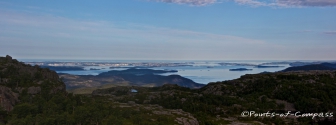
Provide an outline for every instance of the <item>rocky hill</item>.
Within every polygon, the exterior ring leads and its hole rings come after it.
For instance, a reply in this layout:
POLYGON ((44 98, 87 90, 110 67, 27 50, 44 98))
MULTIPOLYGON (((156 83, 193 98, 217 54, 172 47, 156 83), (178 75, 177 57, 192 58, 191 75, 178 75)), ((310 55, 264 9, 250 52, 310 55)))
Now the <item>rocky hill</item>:
POLYGON ((39 94, 53 94, 61 92, 65 93, 65 84, 59 80, 57 73, 53 71, 46 69, 41 68, 37 66, 32 66, 19 62, 11 57, 7 55, 6 57, 0 57, 0 105, 4 110, 8 111, 12 110, 16 103, 20 102, 24 97, 30 97, 39 94))
POLYGON ((65 85, 56 73, 48 69, 27 65, 11 58, 9 55, 5 57, 0 57, 0 124, 19 125, 32 125, 69 124, 73 125, 84 124, 105 124, 112 125, 135 124, 153 125, 162 124, 168 125, 171 124, 184 124, 199 125, 198 120, 190 113, 177 109, 167 109, 157 105, 139 105, 130 100, 125 103, 111 101, 107 98, 98 96, 76 95, 70 94, 65 91, 65 85))
POLYGON ((0 93, 1 97, 0 120, 0 124, 19 125, 68 124, 74 125, 83 124, 134 125, 173 125, 177 124, 184 125, 200 125, 251 124, 268 125, 317 124, 322 125, 335 124, 336 115, 332 115, 336 110, 336 71, 312 71, 282 72, 262 74, 245 75, 238 79, 220 82, 211 83, 199 89, 192 89, 171 84, 166 84, 159 87, 120 86, 104 89, 95 90, 91 95, 74 95, 65 91, 65 86, 54 71, 24 64, 9 57, 0 57, 0 93), (291 115, 287 117, 259 117, 251 116, 243 117, 241 114, 245 111, 253 111, 257 113, 275 112, 281 114, 290 111, 294 113, 300 111, 299 115, 310 115, 305 113, 318 113, 317 116, 298 117, 291 115))
POLYGON ((308 71, 306 72, 284 72, 261 74, 245 75, 238 79, 214 83, 211 83, 199 89, 195 90, 174 85, 165 85, 161 87, 145 88, 147 87, 117 87, 106 89, 95 90, 92 94, 95 96, 102 96, 107 97, 112 101, 124 103, 132 101, 136 104, 156 104, 168 109, 181 109, 194 115, 200 124, 321 124, 321 125, 334 123, 335 116, 327 117, 315 117, 313 120, 312 117, 298 118, 294 116, 289 116, 285 118, 277 117, 264 117, 260 118, 254 117, 241 117, 242 111, 253 111, 262 113, 266 112, 287 113, 288 111, 306 113, 328 113, 336 111, 336 71, 308 71), (137 90, 137 92, 131 92, 132 89, 137 90))

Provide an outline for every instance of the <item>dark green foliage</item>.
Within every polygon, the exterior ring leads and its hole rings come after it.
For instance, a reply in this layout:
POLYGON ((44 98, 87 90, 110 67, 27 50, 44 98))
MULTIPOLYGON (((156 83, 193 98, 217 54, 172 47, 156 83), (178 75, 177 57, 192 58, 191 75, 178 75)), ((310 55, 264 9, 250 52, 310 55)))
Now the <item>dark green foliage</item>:
POLYGON ((96 124, 117 125, 127 125, 131 124, 144 125, 164 125, 177 124, 175 120, 179 115, 161 115, 153 114, 152 109, 147 109, 140 106, 152 104, 162 106, 164 110, 173 109, 180 109, 193 115, 201 125, 209 125, 228 124, 231 122, 222 118, 236 117, 238 121, 252 124, 254 120, 267 124, 334 124, 335 121, 328 119, 321 119, 317 118, 313 120, 310 118, 284 119, 277 117, 270 118, 240 117, 241 111, 254 111, 259 112, 276 111, 280 112, 284 110, 285 105, 276 102, 280 100, 293 104, 295 109, 301 112, 331 112, 336 110, 336 72, 315 72, 293 73, 278 73, 247 75, 239 79, 209 84, 201 89, 191 89, 169 84, 159 87, 148 88, 142 87, 118 87, 95 91, 93 95, 75 95, 67 93, 63 90, 56 90, 63 87, 64 83, 60 80, 52 76, 52 71, 35 67, 37 69, 22 70, 30 66, 21 64, 15 61, 8 65, 8 61, 0 61, 0 77, 9 80, 1 85, 12 89, 12 91, 19 94, 19 100, 12 111, 8 112, 0 108, 0 124, 25 125, 73 125, 77 124, 86 125, 96 124), (28 92, 28 87, 40 87, 41 89, 38 93, 32 94, 28 92), (137 89, 138 93, 131 93, 129 89, 137 89), (132 103, 126 106, 119 106, 123 103, 132 103), (97 96, 99 95, 111 95, 109 96, 97 96), (133 107, 129 105, 137 105, 133 107))
MULTIPOLYGON (((8 112, 0 108, 0 124, 23 125, 71 125, 80 124, 84 125, 95 124, 109 124, 107 125, 115 124, 117 125, 128 124, 156 125, 160 124, 165 125, 174 123, 174 117, 160 116, 150 116, 147 111, 141 110, 137 111, 129 107, 122 108, 111 102, 107 101, 107 98, 103 97, 94 97, 94 98, 86 96, 69 94, 65 92, 64 83, 60 80, 55 72, 35 66, 26 65, 15 60, 4 59, 0 56, 0 78, 5 81, 1 85, 9 88, 14 92, 19 94, 18 101, 15 105, 12 111, 8 112), (32 94, 32 91, 36 91, 37 93, 32 94), (29 92, 29 88, 34 88, 29 92), (41 88, 39 89, 32 90, 35 88, 41 88)), ((118 94, 123 95, 128 93, 122 92, 118 94)))
POLYGON ((110 125, 112 124, 121 125, 126 123, 144 125, 160 125, 173 124, 175 119, 165 116, 149 116, 146 111, 137 111, 132 108, 121 108, 110 102, 105 102, 106 98, 99 98, 101 97, 94 98, 69 94, 55 94, 51 99, 46 99, 42 96, 36 95, 31 102, 23 102, 15 106, 14 110, 10 112, 9 116, 5 120, 8 124, 23 125, 36 124, 47 125, 54 124, 63 125, 70 124, 68 125, 77 124, 106 124, 110 125))
MULTIPOLYGON (((294 104, 295 109, 302 112, 322 112, 335 111, 336 107, 335 95, 336 93, 336 72, 329 72, 334 74, 325 73, 304 73, 300 74, 292 73, 266 74, 243 77, 243 78, 237 80, 214 83, 207 86, 199 90, 184 89, 183 87, 173 86, 166 86, 149 89, 134 96, 130 96, 124 95, 123 99, 117 100, 123 102, 127 102, 127 100, 138 100, 137 103, 141 103, 150 96, 156 95, 156 98, 150 100, 150 104, 159 104, 165 108, 174 109, 181 109, 184 111, 192 113, 199 121, 202 124, 214 124, 218 123, 214 119, 217 115, 224 116, 239 116, 240 113, 245 110, 250 111, 262 112, 273 111, 282 112, 285 107, 283 103, 276 103, 276 100, 282 100, 294 104), (221 85, 222 89, 210 89, 210 91, 228 93, 223 95, 209 94, 204 94, 203 92, 207 91, 207 87, 212 88, 210 87, 216 85, 221 85), (157 94, 150 94, 154 92, 157 94)), ((257 120, 267 124, 291 124, 278 117, 273 118, 254 119, 244 118, 240 120, 253 121, 257 120)), ((313 121, 311 118, 305 119, 304 118, 299 120, 298 124, 307 124, 313 121)), ((315 118, 319 121, 324 119, 315 118)))

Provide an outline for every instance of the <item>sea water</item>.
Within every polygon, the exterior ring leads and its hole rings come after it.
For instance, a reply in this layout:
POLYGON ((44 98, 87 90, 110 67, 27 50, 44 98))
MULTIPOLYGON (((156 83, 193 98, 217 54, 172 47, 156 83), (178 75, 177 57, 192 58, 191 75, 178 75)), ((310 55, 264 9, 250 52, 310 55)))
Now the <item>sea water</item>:
POLYGON ((174 74, 184 76, 182 77, 188 78, 198 83, 207 84, 211 82, 223 81, 228 80, 236 79, 243 75, 248 74, 256 74, 264 72, 277 72, 289 67, 289 65, 276 65, 278 66, 282 66, 284 67, 268 68, 256 68, 253 66, 226 66, 218 65, 211 63, 207 64, 201 65, 188 66, 180 67, 161 67, 151 68, 154 69, 163 69, 174 70, 178 70, 178 72, 174 73, 170 73, 160 74, 163 75, 170 75, 174 74), (251 69, 253 70, 241 71, 230 71, 230 69, 235 69, 237 68, 242 68, 251 69))
MULTIPOLYGON (((229 80, 236 79, 243 75, 248 74, 255 74, 263 72, 273 72, 280 71, 290 66, 288 65, 275 65, 278 66, 282 66, 284 67, 266 68, 256 68, 253 66, 235 66, 223 65, 219 65, 218 62, 196 62, 190 66, 186 66, 166 67, 151 67, 148 69, 165 70, 176 70, 179 72, 173 73, 169 73, 159 74, 162 75, 173 75, 173 74, 182 76, 190 79, 197 83, 206 84, 213 82, 229 80), (244 68, 251 69, 253 70, 243 71, 229 71, 229 69, 235 69, 237 68, 244 68)), ((88 66, 84 68, 86 70, 76 71, 57 71, 57 73, 65 73, 77 75, 98 75, 98 74, 112 70, 125 70, 128 68, 114 68, 110 69, 109 67, 89 66, 88 66), (90 68, 101 69, 99 70, 90 70, 90 68)), ((265 61, 232 61, 229 63, 240 63, 257 64, 255 65, 265 62, 265 61)))

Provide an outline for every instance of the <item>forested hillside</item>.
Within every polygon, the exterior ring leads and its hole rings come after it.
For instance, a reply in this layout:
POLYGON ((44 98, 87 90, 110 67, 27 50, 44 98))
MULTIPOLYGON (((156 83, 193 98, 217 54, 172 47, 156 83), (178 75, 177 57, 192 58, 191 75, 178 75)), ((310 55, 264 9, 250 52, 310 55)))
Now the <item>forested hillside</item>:
POLYGON ((189 113, 179 110, 164 109, 157 105, 138 105, 131 102, 129 103, 120 103, 109 101, 108 98, 100 97, 95 97, 84 95, 74 95, 65 91, 65 85, 59 78, 56 72, 45 69, 35 66, 26 65, 13 59, 9 56, 5 57, 0 57, 0 98, 1 102, 0 120, 0 124, 19 125, 51 125, 55 124, 59 125, 74 124, 100 124, 113 125, 131 124, 156 125, 160 124, 165 125, 167 124, 188 123, 198 124, 197 120, 189 113), (158 112, 169 112, 169 114, 154 115, 158 112))
POLYGON ((223 82, 211 83, 200 89, 196 90, 170 85, 165 85, 162 87, 146 88, 128 87, 117 87, 109 89, 97 90, 93 92, 93 95, 109 96, 111 100, 119 102, 126 102, 131 100, 139 104, 157 104, 169 109, 180 109, 193 114, 199 120, 200 124, 210 124, 248 123, 257 123, 261 122, 265 124, 328 124, 335 124, 334 117, 315 117, 313 120, 311 117, 295 118, 294 116, 285 118, 275 117, 271 118, 259 117, 241 117, 242 111, 253 111, 262 113, 267 111, 281 113, 286 113, 290 111, 294 113, 298 111, 302 113, 328 113, 336 111, 336 71, 311 71, 309 72, 284 72, 264 74, 245 75, 238 79, 223 82), (132 88, 140 91, 136 94, 126 92, 132 88))
POLYGON ((88 124, 125 125, 135 124, 144 125, 165 125, 176 124, 203 125, 236 124, 275 124, 279 125, 288 124, 319 124, 323 125, 328 124, 335 124, 335 116, 327 117, 315 116, 317 117, 290 117, 282 118, 278 116, 272 117, 241 117, 242 111, 254 111, 258 113, 270 112, 285 113, 288 111, 306 113, 328 113, 336 111, 336 71, 283 72, 262 74, 245 75, 238 79, 214 83, 211 83, 199 89, 192 89, 169 84, 158 87, 120 86, 104 89, 95 90, 92 94, 84 95, 74 95, 65 91, 65 84, 60 80, 55 72, 35 66, 29 66, 15 60, 9 56, 0 58, 0 96, 1 101, 0 124, 19 125, 35 124, 39 125, 64 124, 80 124, 84 125, 88 124))

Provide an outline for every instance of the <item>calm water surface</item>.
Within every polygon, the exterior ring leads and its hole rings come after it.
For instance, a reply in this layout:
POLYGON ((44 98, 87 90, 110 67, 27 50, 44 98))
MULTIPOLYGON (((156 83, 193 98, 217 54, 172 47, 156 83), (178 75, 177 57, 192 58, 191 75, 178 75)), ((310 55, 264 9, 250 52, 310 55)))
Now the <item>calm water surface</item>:
MULTIPOLYGON (((176 73, 170 73, 160 74, 163 75, 169 75, 176 74, 190 79, 198 83, 207 84, 210 82, 214 82, 221 81, 230 80, 238 78, 243 75, 248 74, 255 74, 267 71, 268 72, 274 72, 282 70, 290 66, 288 65, 277 65, 279 66, 283 66, 285 67, 269 68, 254 68, 254 66, 222 66, 217 64, 217 62, 198 62, 191 66, 167 67, 159 67, 151 68, 149 69, 168 70, 178 70, 178 72, 176 73), (229 69, 233 69, 234 68, 243 68, 254 69, 251 71, 229 71, 229 69)), ((88 66, 87 68, 86 66, 84 71, 58 71, 58 73, 65 73, 77 75, 98 75, 99 73, 106 72, 112 70, 124 70, 128 68, 115 68, 111 69, 108 67, 88 66), (91 68, 96 68, 101 70, 88 70, 91 68)), ((234 63, 239 63, 260 64, 264 62, 259 61, 249 62, 245 62, 239 61, 241 62, 236 62, 234 63)))

